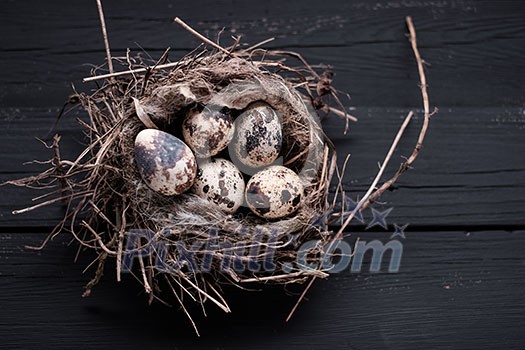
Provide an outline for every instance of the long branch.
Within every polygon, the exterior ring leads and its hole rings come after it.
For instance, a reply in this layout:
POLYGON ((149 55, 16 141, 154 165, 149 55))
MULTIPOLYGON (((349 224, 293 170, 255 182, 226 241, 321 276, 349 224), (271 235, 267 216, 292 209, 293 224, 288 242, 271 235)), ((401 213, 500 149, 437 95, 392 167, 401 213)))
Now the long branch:
POLYGON ((100 19, 101 24, 101 28, 104 42, 107 59, 109 72, 112 74, 114 72, 113 67, 112 58, 110 50, 108 35, 107 33, 105 21, 102 5, 101 0, 96 0, 100 19))
MULTIPOLYGON (((423 142, 428 128, 430 117, 430 106, 427 88, 427 84, 423 62, 418 49, 416 31, 411 16, 406 16, 406 23, 409 30, 409 38, 414 55, 416 59, 420 80, 420 87, 423 100, 424 110, 424 119, 416 145, 412 153, 406 162, 402 163, 399 169, 393 177, 384 183, 381 187, 374 191, 373 190, 380 179, 383 173, 395 147, 414 112, 410 111, 398 133, 377 175, 366 194, 358 203, 350 215, 345 221, 336 235, 332 243, 342 238, 343 231, 355 216, 359 210, 363 210, 367 207, 383 193, 394 184, 403 173, 413 164, 422 148, 423 142)), ((316 279, 315 275, 304 290, 289 314, 286 320, 290 319, 308 291, 316 279)))
POLYGON ((424 118, 417 142, 410 157, 405 162, 401 164, 396 174, 373 193, 363 207, 363 209, 370 205, 373 202, 395 183, 404 172, 407 171, 417 158, 422 148, 429 124, 430 118, 431 116, 429 98, 427 90, 427 80, 425 74, 423 61, 420 55, 417 43, 417 38, 415 28, 413 24, 412 18, 409 16, 405 18, 410 34, 410 41, 417 63, 420 80, 420 86, 424 108, 424 118))

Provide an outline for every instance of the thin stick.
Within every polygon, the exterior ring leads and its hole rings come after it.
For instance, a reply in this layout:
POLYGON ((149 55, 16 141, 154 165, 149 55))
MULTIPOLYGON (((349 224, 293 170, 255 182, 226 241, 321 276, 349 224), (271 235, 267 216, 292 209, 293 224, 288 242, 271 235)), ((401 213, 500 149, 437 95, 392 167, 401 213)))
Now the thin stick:
POLYGON ((244 51, 251 51, 259 47, 275 40, 274 36, 258 43, 251 46, 243 50, 244 51))
POLYGON ((82 226, 86 227, 93 235, 99 244, 106 254, 113 256, 116 256, 117 254, 116 252, 109 249, 104 243, 101 237, 86 221, 82 220, 81 222, 82 226))
MULTIPOLYGON (((413 163, 417 157, 420 151, 428 128, 430 117, 430 108, 426 78, 424 71, 423 61, 421 58, 417 45, 417 38, 415 28, 411 17, 407 15, 406 20, 410 35, 410 41, 417 63, 421 86, 420 87, 422 95, 424 107, 424 121, 415 147, 411 155, 406 162, 402 163, 399 169, 394 176, 373 193, 372 192, 380 178, 386 167, 387 160, 390 158, 393 147, 389 152, 379 171, 378 175, 364 197, 358 203, 350 215, 341 227, 332 243, 341 238, 344 230, 354 217, 358 210, 364 209, 369 205, 390 187, 413 163)), ((288 317, 287 320, 292 316, 299 303, 313 283, 317 277, 314 276, 303 292, 301 296, 288 317)), ((413 114, 411 110, 396 137, 395 143, 400 137, 413 114)))
MULTIPOLYGON (((343 231, 354 217, 357 212, 361 209, 364 203, 368 198, 370 196, 381 177, 400 139, 411 119, 414 114, 411 110, 404 121, 393 142, 377 175, 364 197, 360 200, 350 215, 345 221, 337 233, 333 240, 330 241, 330 246, 336 242, 342 238, 343 231)), ((311 280, 292 309, 288 316, 286 320, 287 322, 292 317, 295 311, 307 292, 313 284, 317 277, 318 276, 313 276, 311 280)), ((331 251, 331 247, 329 247, 327 251, 331 251)))
MULTIPOLYGON (((150 70, 154 70, 155 69, 149 68, 136 68, 138 69, 133 69, 131 70, 113 73, 100 75, 84 78, 83 81, 84 83, 98 80, 121 76, 134 74, 141 73, 145 73, 150 70)), ((179 63, 181 62, 171 62, 173 63, 169 63, 161 65, 156 65, 155 70, 167 68, 174 67, 181 64, 179 63)))
POLYGON ((303 299, 305 296, 307 292, 313 284, 316 279, 315 275, 308 284, 304 291, 302 293, 298 300, 290 312, 286 319, 286 322, 288 322, 291 318, 295 312, 300 303, 303 299))
POLYGON ((200 293, 206 297, 214 303, 226 313, 230 313, 231 311, 228 305, 224 305, 222 304, 199 287, 194 283, 187 277, 180 272, 179 273, 180 277, 182 278, 200 293))
POLYGON ((118 249, 117 247, 117 261, 116 265, 117 281, 120 282, 121 280, 121 268, 123 251, 124 233, 124 232, 126 228, 126 211, 128 207, 125 207, 124 202, 122 208, 122 212, 120 216, 120 218, 117 214, 117 218, 119 226, 118 249))
POLYGON ((217 296, 224 305, 229 309, 230 309, 226 301, 220 293, 215 289, 211 283, 208 284, 208 285, 210 288, 217 296))
POLYGON ((296 272, 285 274, 270 276, 242 279, 238 281, 244 283, 261 282, 265 281, 278 280, 284 278, 288 278, 297 277, 305 275, 312 275, 312 273, 315 277, 319 277, 324 278, 328 277, 328 274, 321 271, 311 271, 307 272, 303 271, 300 271, 296 272))
POLYGON ((166 278, 166 280, 171 289, 174 296, 175 296, 184 312, 190 321, 195 331, 197 336, 200 337, 200 335, 198 331, 198 329, 193 319, 188 311, 185 306, 181 298, 182 297, 179 297, 173 286, 170 282, 168 278, 166 278))
POLYGON ((88 195, 92 194, 92 191, 87 191, 79 193, 60 197, 43 202, 36 205, 18 210, 13 210, 11 214, 16 215, 28 212, 44 206, 46 206, 57 202, 62 201, 65 199, 73 199, 78 197, 85 196, 87 197, 88 195))
POLYGON ((414 162, 421 151, 431 116, 429 98, 427 90, 427 82, 424 70, 424 65, 417 46, 417 40, 415 28, 412 21, 412 17, 406 17, 406 21, 410 34, 410 41, 417 63, 420 80, 420 87, 423 100, 424 110, 424 120, 418 138, 417 142, 410 157, 405 162, 401 164, 396 174, 373 193, 365 204, 364 207, 368 206, 396 182, 403 173, 409 169, 414 162))
POLYGON ((343 231, 354 217, 357 212, 362 209, 363 206, 375 189, 377 184, 381 178, 390 160, 392 155, 396 148, 405 130, 414 114, 413 111, 410 111, 400 128, 376 176, 374 180, 370 186, 368 190, 345 221, 338 231, 333 241, 332 242, 336 241, 342 238, 343 231))
MULTIPOLYGON (((346 119, 347 121, 350 120, 354 122, 358 122, 358 118, 349 114, 350 113, 344 112, 342 111, 333 107, 327 106, 328 110, 333 113, 341 117, 346 119)), ((345 124, 345 129, 346 131, 347 127, 345 124)))
MULTIPOLYGON (((425 116, 425 120, 428 125, 428 121, 430 113, 430 109, 429 98, 427 90, 427 83, 425 74, 424 70, 423 61, 420 55, 417 45, 417 38, 415 28, 411 17, 407 15, 406 21, 410 34, 410 40, 413 51, 417 62, 420 79, 422 96, 424 105, 425 116)), ((424 134, 421 138, 421 134, 417 144, 421 144, 424 134)), ((424 125, 423 128, 426 132, 427 126, 424 125)))
POLYGON ((151 294, 152 293, 152 289, 148 281, 148 279, 146 273, 145 266, 141 252, 140 251, 138 252, 139 262, 140 267, 143 283, 144 287, 147 294, 151 294))
POLYGON ((96 0, 100 19, 103 38, 106 52, 107 59, 109 72, 112 73, 114 72, 113 68, 112 59, 107 32, 106 27, 105 21, 101 0, 96 0))
POLYGON ((82 294, 82 298, 90 296, 93 287, 99 282, 103 275, 104 270, 105 262, 107 258, 107 254, 103 251, 99 256, 97 269, 95 275, 87 284, 84 288, 85 288, 84 293, 82 294))
MULTIPOLYGON (((342 203, 344 203, 344 194, 342 182, 342 177, 345 174, 347 165, 351 155, 347 154, 343 163, 341 170, 341 172, 340 173, 337 167, 336 171, 338 179, 338 185, 334 194, 334 198, 331 205, 333 207, 335 207, 339 191, 341 191, 342 200, 341 198, 342 203)), ((342 205, 342 212, 344 212, 344 205, 342 205)))
POLYGON ((234 54, 204 36, 196 31, 183 21, 179 18, 177 16, 174 20, 174 21, 179 24, 185 29, 197 37, 204 42, 214 47, 224 53, 228 55, 234 55, 234 54))
MULTIPOLYGON (((83 78, 82 82, 85 83, 110 78, 136 74, 145 73, 153 71, 158 70, 175 67, 176 67, 190 60, 180 60, 182 61, 172 62, 168 63, 154 66, 145 68, 138 68, 125 71, 99 75, 83 78)), ((262 66, 268 66, 273 64, 266 62, 251 62, 254 64, 262 66)))

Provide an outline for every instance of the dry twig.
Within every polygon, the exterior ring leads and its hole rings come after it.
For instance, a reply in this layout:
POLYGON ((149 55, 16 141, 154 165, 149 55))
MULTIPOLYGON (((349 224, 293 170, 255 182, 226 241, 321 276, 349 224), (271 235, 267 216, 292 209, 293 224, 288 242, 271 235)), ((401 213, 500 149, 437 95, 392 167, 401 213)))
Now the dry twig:
MULTIPOLYGON (((110 73, 83 79, 89 81, 105 79, 92 95, 78 94, 80 102, 90 118, 88 122, 80 121, 89 140, 88 145, 74 161, 63 160, 56 148, 54 160, 44 163, 52 166, 37 176, 11 182, 20 186, 42 185, 46 190, 60 182, 62 188, 40 197, 44 202, 15 212, 21 213, 64 200, 67 204, 66 214, 42 246, 53 236, 65 228, 80 245, 98 252, 98 263, 94 277, 86 286, 84 296, 89 295, 92 288, 102 277, 105 262, 108 257, 116 259, 118 281, 123 255, 137 252, 141 276, 132 275, 143 284, 150 301, 159 300, 158 276, 164 276, 182 308, 198 332, 183 302, 184 294, 202 305, 207 301, 230 313, 230 308, 220 293, 214 287, 220 279, 239 286, 249 282, 286 284, 304 282, 313 276, 290 314, 289 319, 316 278, 329 276, 325 271, 238 271, 229 266, 224 270, 221 263, 231 253, 224 247, 213 252, 212 267, 209 279, 191 268, 157 272, 156 259, 161 253, 143 254, 139 246, 130 251, 124 248, 125 233, 131 228, 149 229, 168 247, 161 257, 167 262, 177 262, 179 252, 174 248, 176 242, 198 243, 209 238, 209 227, 220 229, 222 243, 235 243, 248 250, 256 246, 276 248, 274 260, 286 263, 296 258, 298 253, 284 237, 293 233, 300 243, 315 238, 321 239, 321 248, 342 237, 343 231, 355 214, 354 210, 334 238, 326 230, 312 227, 316 215, 329 215, 335 204, 328 201, 329 184, 337 170, 335 147, 323 132, 307 105, 314 108, 318 114, 332 112, 349 121, 356 120, 347 113, 331 84, 331 73, 321 72, 322 67, 309 65, 299 53, 280 50, 263 50, 259 47, 273 39, 266 40, 243 50, 237 37, 231 46, 225 48, 202 35, 178 18, 174 20, 206 44, 216 48, 219 52, 192 52, 177 62, 167 62, 167 49, 158 61, 129 56, 114 59, 127 71, 114 72, 101 3, 97 1, 110 73), (297 212, 279 221, 264 221, 254 215, 241 216, 226 214, 198 196, 187 194, 168 198, 152 192, 141 179, 134 161, 134 138, 145 127, 161 129, 184 116, 189 108, 209 103, 227 82, 257 81, 260 90, 248 89, 228 92, 220 104, 240 112, 251 102, 263 100, 272 106, 283 119, 283 164, 294 170, 308 162, 307 155, 316 147, 315 157, 323 161, 313 169, 313 181, 302 197, 302 206, 297 212), (282 234, 277 242, 267 244, 253 239, 259 228, 282 234), (293 67, 286 60, 291 58, 299 66, 293 67), (337 108, 327 105, 327 99, 335 102, 337 108), (162 235, 163 229, 169 229, 169 236, 162 235), (249 230, 241 236, 239 228, 249 230), (82 222, 81 228, 74 227, 76 222, 82 222)), ((363 209, 379 190, 374 191, 412 115, 412 111, 404 121, 372 185, 355 210, 363 209)), ((267 257, 265 252, 250 256, 239 256, 239 261, 244 264, 254 259, 260 263, 267 257)), ((415 30, 407 17, 418 66, 421 60, 415 42, 415 30)), ((427 121, 418 141, 417 152, 407 162, 409 167, 417 155, 427 127, 427 121)), ((426 100, 426 81, 421 67, 423 95, 426 100)), ((206 258, 194 254, 200 263, 206 258)), ((427 100, 425 116, 429 116, 427 100)))
POLYGON ((101 2, 101 0, 96 0, 100 19, 102 33, 106 52, 108 68, 110 73, 112 74, 114 70, 113 67, 112 57, 111 55, 109 41, 107 32, 106 28, 105 19, 101 2))
MULTIPOLYGON (((328 242, 329 246, 333 244, 337 244, 338 240, 342 239, 343 232, 356 215, 358 211, 361 211, 367 207, 398 180, 401 175, 411 166, 419 154, 427 131, 430 118, 430 107, 427 89, 427 83, 422 59, 417 46, 417 42, 416 31, 411 16, 406 16, 406 23, 409 30, 409 38, 416 61, 420 78, 420 86, 423 100, 424 110, 424 119, 416 145, 411 155, 400 167, 394 176, 383 184, 380 188, 376 189, 376 186, 382 176, 391 157, 405 129, 413 116, 413 111, 410 111, 395 138, 388 153, 383 162, 377 175, 368 190, 342 225, 332 241, 328 242)), ((311 287, 317 276, 314 276, 304 290, 287 317, 287 321, 292 317, 299 304, 303 300, 306 293, 311 287)))
POLYGON ((420 87, 423 100, 424 112, 424 117, 423 124, 420 131, 417 142, 410 157, 404 162, 400 166, 398 170, 392 178, 387 181, 370 196, 364 204, 364 209, 373 202, 395 183, 404 172, 409 169, 414 162, 421 151, 431 117, 429 98, 427 90, 427 82, 424 70, 424 62, 421 57, 417 45, 417 40, 415 28, 413 24, 412 18, 408 15, 406 22, 410 33, 409 38, 417 63, 420 80, 420 87))

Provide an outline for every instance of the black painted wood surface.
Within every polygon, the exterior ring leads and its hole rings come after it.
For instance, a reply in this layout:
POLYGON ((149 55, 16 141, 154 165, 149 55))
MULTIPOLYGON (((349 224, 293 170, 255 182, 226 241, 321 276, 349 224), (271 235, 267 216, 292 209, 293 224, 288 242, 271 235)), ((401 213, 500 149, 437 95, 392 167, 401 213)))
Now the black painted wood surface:
MULTIPOLYGON (((242 35, 245 42, 254 43, 272 36, 277 38, 267 47, 292 49, 301 52, 310 62, 334 65, 336 87, 352 94, 349 104, 360 120, 351 126, 350 135, 342 135, 343 122, 332 116, 324 123, 340 154, 352 153, 344 188, 356 197, 366 189, 407 111, 414 108, 417 113, 392 161, 390 175, 415 142, 422 113, 416 65, 405 35, 404 17, 411 14, 416 25, 421 53, 426 61, 431 105, 440 109, 432 121, 426 144, 414 167, 384 199, 386 207, 394 207, 388 223, 408 224, 400 273, 342 273, 316 283, 290 323, 283 322, 302 288, 267 288, 262 292, 228 291, 233 314, 227 315, 209 306, 208 317, 196 316, 202 336, 197 339, 182 312, 159 305, 148 306, 139 285, 130 277, 118 284, 110 265, 102 282, 89 299, 79 297, 93 271, 81 272, 94 256, 85 253, 74 263, 76 247, 67 245, 68 237, 58 237, 41 253, 24 250, 23 245, 40 243, 62 212, 59 206, 13 217, 9 212, 27 205, 36 192, 0 186, 0 348, 13 349, 187 348, 196 347, 233 348, 460 349, 524 349, 525 309, 523 298, 525 263, 521 249, 525 248, 525 87, 525 1, 290 1, 225 1, 136 1, 104 2, 113 55, 122 55, 128 47, 159 57, 167 46, 171 46, 173 61, 197 45, 198 41, 171 21, 177 15, 200 31, 214 37, 223 26, 222 42, 228 43, 231 35, 242 35)), ((0 60, 2 71, 0 78, 0 181, 36 173, 41 167, 22 163, 34 159, 48 159, 49 153, 34 137, 46 137, 54 123, 57 112, 71 91, 71 83, 84 92, 93 86, 80 83, 94 65, 105 60, 95 1, 64 2, 7 1, 0 3, 0 60)), ((72 112, 62 119, 56 128, 72 157, 79 152, 83 139, 72 112)), ((388 240, 392 230, 364 231, 364 225, 354 225, 348 240, 388 240)))

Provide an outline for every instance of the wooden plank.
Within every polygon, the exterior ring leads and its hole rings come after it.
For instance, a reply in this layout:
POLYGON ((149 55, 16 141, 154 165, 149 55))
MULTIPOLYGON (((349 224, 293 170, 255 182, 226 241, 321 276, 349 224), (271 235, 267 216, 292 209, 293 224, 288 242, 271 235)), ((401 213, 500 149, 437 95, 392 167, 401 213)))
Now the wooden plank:
MULTIPOLYGON (((250 44, 275 35, 276 39, 269 47, 294 49, 311 61, 332 64, 336 74, 335 87, 351 93, 354 112, 360 119, 347 136, 342 135, 343 122, 331 116, 326 122, 328 133, 337 145, 341 159, 347 152, 352 154, 344 185, 353 197, 364 193, 408 109, 421 105, 414 59, 405 38, 404 16, 413 15, 423 57, 432 65, 427 67, 432 105, 439 107, 420 158, 393 192, 385 194, 380 210, 394 206, 387 223, 410 224, 404 241, 400 273, 343 272, 316 283, 290 323, 283 322, 301 288, 266 288, 260 293, 248 293, 225 287, 233 313, 229 316, 209 306, 207 319, 196 306, 192 308, 203 337, 197 340, 182 311, 157 304, 149 307, 138 283, 128 275, 121 284, 115 282, 114 266, 108 266, 104 279, 90 298, 81 299, 82 287, 92 275, 81 272, 94 256, 87 251, 74 263, 76 249, 65 236, 59 236, 42 252, 25 251, 24 244, 38 244, 61 215, 61 206, 13 217, 10 210, 26 206, 36 192, 0 186, 0 330, 3 347, 11 349, 52 347, 56 349, 143 348, 245 348, 456 349, 524 348, 525 306, 523 295, 525 266, 521 249, 525 240, 523 199, 525 195, 524 154, 525 96, 522 82, 525 77, 525 2, 511 1, 426 0, 416 1, 391 0, 319 2, 314 0, 239 2, 230 0, 182 2, 130 0, 125 3, 104 1, 113 54, 122 55, 127 47, 141 46, 158 58, 167 46, 174 48, 171 58, 175 60, 199 43, 171 21, 177 15, 210 37, 226 26, 221 42, 226 43, 231 35, 241 35, 250 44)), ((104 55, 95 3, 91 0, 76 1, 74 6, 64 1, 47 2, 29 1, 0 3, 0 19, 3 23, 0 50, 3 70, 0 87, 0 181, 36 173, 39 165, 21 165, 31 159, 46 159, 50 154, 33 137, 45 137, 73 82, 83 92, 94 86, 79 84, 93 65, 103 62, 104 55)), ((63 135, 64 156, 72 158, 81 150, 82 135, 71 114, 61 121, 57 130, 63 135)), ((411 151, 422 116, 419 112, 393 159, 390 175, 403 156, 411 151)), ((363 232, 364 225, 354 225, 348 242, 390 239, 391 231, 363 232)))
MULTIPOLYGON (((525 151, 525 141, 523 134, 525 115, 522 108, 486 108, 480 109, 444 108, 433 120, 424 149, 413 170, 409 171, 399 182, 396 191, 384 195, 385 206, 395 208, 389 217, 390 223, 409 223, 416 226, 449 226, 471 228, 495 225, 510 228, 525 224, 525 214, 522 204, 525 193, 525 166, 522 155, 525 151)), ((344 187, 354 199, 364 193, 377 171, 377 163, 382 160, 408 109, 403 108, 358 108, 354 113, 360 117, 360 121, 352 125, 349 135, 343 135, 344 122, 336 117, 329 117, 324 123, 327 133, 334 141, 338 150, 340 167, 346 154, 351 153, 348 171, 345 175, 344 187)), ((53 154, 36 140, 35 136, 43 137, 53 124, 57 111, 49 109, 2 109, 0 115, 6 128, 0 131, 1 164, 0 181, 31 175, 42 169, 40 165, 22 165, 27 161, 34 159, 45 160, 53 154)), ((61 214, 62 207, 46 208, 24 215, 12 216, 11 211, 31 204, 31 198, 42 193, 13 187, 0 187, 0 192, 4 200, 0 204, 0 226, 6 227, 19 226, 29 227, 52 226, 61 214)), ((64 147, 63 156, 72 159, 81 152, 82 135, 72 115, 63 118, 58 127, 64 147)), ((419 111, 393 158, 390 169, 385 176, 390 176, 402 160, 401 156, 409 154, 415 142, 422 113, 419 111)), ((366 211, 367 220, 371 218, 370 211, 366 211)))
MULTIPOLYGON (((433 103, 439 106, 523 106, 525 99, 521 83, 525 78, 525 64, 522 59, 525 54, 525 3, 513 1, 496 2, 447 0, 431 1, 360 1, 328 2, 308 1, 284 3, 280 1, 253 2, 242 5, 229 0, 215 2, 201 1, 175 4, 170 0, 159 1, 152 4, 134 0, 123 4, 105 3, 110 41, 115 56, 122 56, 128 47, 137 49, 139 45, 154 57, 159 57, 167 46, 174 48, 172 59, 176 59, 198 44, 197 40, 172 22, 175 15, 183 18, 200 31, 213 37, 225 26, 222 43, 227 43, 232 35, 242 35, 248 43, 254 43, 272 36, 278 39, 268 47, 290 48, 298 51, 314 63, 322 62, 334 66, 337 75, 336 86, 353 94, 352 104, 359 106, 419 106, 419 95, 412 88, 418 77, 410 48, 405 39, 404 17, 409 14, 414 16, 423 57, 429 64, 428 75, 433 103)), ((88 75, 92 65, 103 63, 105 57, 94 1, 77 1, 74 7, 63 1, 42 3, 30 1, 0 4, 0 19, 4 25, 0 45, 3 65, 10 68, 4 72, 0 89, 0 103, 5 106, 41 106, 60 105, 70 92, 70 82, 83 91, 93 86, 81 85, 80 80, 88 75)))
MULTIPOLYGON (((281 287, 264 288, 263 292, 247 292, 226 288, 233 313, 226 315, 212 306, 207 308, 208 318, 203 317, 199 308, 192 309, 203 336, 197 340, 183 313, 157 304, 148 307, 137 283, 129 277, 118 285, 113 270, 107 269, 104 279, 89 298, 81 299, 82 286, 90 277, 80 274, 92 256, 86 252, 74 264, 75 247, 65 247, 67 241, 64 236, 52 242, 47 249, 40 253, 24 250, 20 246, 39 243, 40 234, 13 233, 0 235, 0 251, 2 292, 0 296, 0 335, 6 348, 29 348, 46 346, 58 349, 69 349, 80 344, 86 349, 113 348, 135 349, 154 344, 157 349, 218 347, 240 349, 295 348, 406 349, 436 348, 443 349, 492 349, 496 348, 521 349, 525 339, 522 331, 525 326, 525 304, 522 296, 525 268, 522 251, 525 241, 525 231, 443 232, 410 232, 403 241, 403 254, 399 273, 369 273, 366 269, 358 274, 346 271, 316 283, 290 323, 283 321, 297 297, 288 295, 281 287)), ((390 233, 368 233, 354 233, 347 242, 379 240, 387 243, 390 233)))

